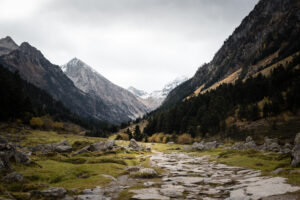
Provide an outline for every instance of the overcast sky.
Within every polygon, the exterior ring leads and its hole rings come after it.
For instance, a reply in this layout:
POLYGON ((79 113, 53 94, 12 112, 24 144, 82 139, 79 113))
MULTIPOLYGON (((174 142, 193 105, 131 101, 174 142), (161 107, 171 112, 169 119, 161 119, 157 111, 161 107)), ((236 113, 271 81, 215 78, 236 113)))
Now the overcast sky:
POLYGON ((52 63, 60 65, 64 64, 74 57, 81 59, 111 81, 125 88, 132 86, 149 92, 161 88, 168 82, 179 76, 185 75, 189 77, 193 76, 199 66, 204 63, 210 61, 226 39, 254 7, 258 0, 25 0, 0 0, 0 37, 10 36, 19 44, 25 40, 39 49, 52 63))

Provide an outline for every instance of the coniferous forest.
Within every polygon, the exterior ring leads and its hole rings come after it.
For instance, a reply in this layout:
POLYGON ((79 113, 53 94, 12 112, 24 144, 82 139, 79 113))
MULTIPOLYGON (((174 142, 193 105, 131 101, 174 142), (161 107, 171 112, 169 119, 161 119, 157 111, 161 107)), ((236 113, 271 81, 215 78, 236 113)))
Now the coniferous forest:
POLYGON ((203 137, 208 133, 212 136, 221 133, 226 133, 230 129, 226 125, 226 119, 231 116, 235 117, 239 120, 254 121, 263 118, 275 116, 283 112, 289 111, 296 114, 300 105, 300 69, 295 67, 300 61, 300 55, 293 57, 292 61, 288 63, 283 67, 282 65, 274 69, 268 77, 259 74, 255 77, 251 77, 243 81, 240 79, 233 84, 223 84, 216 89, 181 102, 167 109, 153 113, 149 120, 149 125, 143 130, 149 135, 159 132, 172 133, 178 134, 185 133, 189 133, 194 137, 199 136, 203 137), (259 108, 258 103, 264 100, 263 107, 259 108))
POLYGON ((115 130, 115 126, 106 124, 105 122, 97 122, 92 120, 84 119, 73 113, 68 109, 59 101, 54 100, 48 93, 42 90, 22 79, 18 73, 19 72, 12 72, 0 66, 0 91, 1 95, 0 102, 0 121, 10 121, 21 120, 25 123, 29 123, 29 121, 32 117, 50 115, 53 120, 64 121, 68 121, 79 125, 91 131, 87 133, 90 136, 106 136, 106 134, 111 132, 115 130))

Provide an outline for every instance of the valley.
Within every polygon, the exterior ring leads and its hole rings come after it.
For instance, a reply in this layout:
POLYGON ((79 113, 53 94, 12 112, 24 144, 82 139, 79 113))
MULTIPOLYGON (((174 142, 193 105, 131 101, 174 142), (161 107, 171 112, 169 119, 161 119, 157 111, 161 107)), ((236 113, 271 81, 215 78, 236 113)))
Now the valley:
MULTIPOLYGON (((77 1, 60 5, 61 1, 36 4, 37 8, 27 13, 38 13, 41 17, 31 21, 43 20, 43 33, 38 26, 29 34, 15 32, 32 24, 17 26, 9 23, 14 17, 7 16, 7 25, 0 17, 0 27, 18 27, 7 34, 13 36, 1 36, 0 45, 0 200, 173 200, 300 200, 300 0, 258 0, 254 7, 254 1, 240 2, 227 0, 225 5, 223 1, 149 1, 115 1, 119 3, 108 1, 86 2, 79 6, 77 1), (223 35, 217 31, 221 26, 225 32, 231 23, 236 25, 240 23, 221 45, 217 41, 223 35), (236 22, 235 15, 251 7, 243 19, 236 22), (195 69, 191 77, 190 65, 201 66, 195 69), (209 52, 214 46, 219 48, 213 55, 209 52), (63 15, 57 18, 60 8, 64 9, 63 15), (85 17, 77 18, 82 11, 85 17), (63 26, 64 22, 73 28, 63 26), (70 10, 65 8, 78 5, 70 10), (56 23, 56 28, 48 28, 56 23), (195 51, 196 60, 204 64, 195 63, 195 51), (209 12, 199 18, 201 13, 209 12), (193 25, 198 20, 197 28, 193 25), (204 58, 210 59, 203 63, 204 58)), ((24 14, 14 16, 20 21, 28 19, 21 9, 16 11, 24 14)), ((23 8, 29 9, 31 2, 23 8)))
POLYGON ((188 145, 153 143, 140 143, 118 140, 113 141, 109 139, 89 137, 66 132, 49 131, 26 128, 19 132, 15 125, 7 126, 1 125, 1 163, 5 157, 6 153, 14 149, 27 155, 29 160, 24 163, 20 161, 15 162, 11 159, 9 166, 10 170, 1 177, 0 189, 1 193, 0 198, 17 199, 78 199, 82 200, 95 199, 262 199, 299 199, 300 174, 299 168, 290 168, 291 158, 284 154, 274 153, 268 150, 263 152, 256 149, 233 150, 236 145, 230 142, 220 143, 205 150, 199 150, 199 144, 188 145), (11 150, 7 149, 9 145, 13 145, 11 150), (8 139, 12 143, 5 143, 8 139))

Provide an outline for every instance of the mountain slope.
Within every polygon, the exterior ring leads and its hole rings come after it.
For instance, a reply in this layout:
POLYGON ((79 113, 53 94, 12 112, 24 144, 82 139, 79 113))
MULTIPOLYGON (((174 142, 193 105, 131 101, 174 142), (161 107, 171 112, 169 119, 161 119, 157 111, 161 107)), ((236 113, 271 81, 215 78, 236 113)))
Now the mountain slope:
POLYGON ((251 135, 261 139, 266 136, 292 140, 300 129, 300 117, 299 113, 300 107, 300 45, 299 41, 300 31, 300 1, 288 0, 284 1, 276 0, 272 1, 266 0, 261 0, 250 14, 244 19, 242 23, 224 43, 211 62, 199 68, 194 77, 175 88, 168 96, 162 109, 155 111, 148 119, 149 123, 144 130, 149 135, 162 132, 169 133, 188 133, 195 137, 216 137, 242 139, 247 135, 251 135))
POLYGON ((224 43, 211 62, 199 68, 193 78, 171 91, 164 103, 165 108, 166 107, 182 100, 191 94, 196 90, 204 90, 225 79, 232 74, 236 72, 239 79, 244 79, 299 51, 300 45, 299 37, 300 21, 299 1, 293 0, 285 0, 287 1, 277 0, 272 1, 266 0, 261 0, 255 7, 253 11, 243 20, 241 24, 224 43))
POLYGON ((109 105, 110 109, 117 113, 126 115, 131 119, 135 119, 142 116, 147 113, 147 109, 145 105, 140 102, 133 94, 126 90, 114 84, 108 80, 89 66, 80 60, 76 58, 74 58, 66 64, 62 66, 62 69, 67 76, 74 82, 75 86, 82 90, 83 92, 88 93, 95 95, 108 105, 109 105))
POLYGON ((144 92, 146 91, 139 90, 133 87, 129 87, 128 90, 129 91, 135 95, 142 103, 146 105, 149 111, 152 111, 159 107, 163 102, 169 93, 171 91, 179 85, 184 82, 188 80, 188 78, 184 76, 180 77, 179 77, 165 85, 163 88, 164 89, 154 91, 150 93, 144 92))
POLYGON ((38 87, 48 92, 54 99, 62 102, 68 109, 82 117, 97 120, 105 121, 113 123, 120 123, 129 120, 125 113, 121 113, 111 110, 109 106, 94 95, 85 93, 77 88, 73 83, 62 71, 59 66, 53 64, 45 58, 41 52, 29 44, 25 42, 16 49, 7 54, 0 57, 0 64, 12 71, 18 71, 21 77, 38 87))

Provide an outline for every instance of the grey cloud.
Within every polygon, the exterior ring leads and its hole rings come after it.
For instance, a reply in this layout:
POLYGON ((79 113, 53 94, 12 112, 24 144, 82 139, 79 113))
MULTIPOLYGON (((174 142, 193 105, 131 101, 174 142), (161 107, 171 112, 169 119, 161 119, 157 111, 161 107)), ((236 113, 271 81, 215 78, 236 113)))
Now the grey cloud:
MULTIPOLYGON (((234 29, 256 4, 259 0, 83 0, 29 0, 28 3, 37 4, 37 6, 24 16, 8 20, 0 18, 0 38, 10 34, 18 42, 27 41, 40 49, 53 63, 63 64, 75 56, 83 60, 112 81, 124 87, 131 85, 141 89, 152 90, 161 88, 164 84, 178 76, 185 74, 191 76, 202 63, 210 61, 214 54, 234 29)), ((12 2, 17 0, 5 0, 12 2)), ((22 8, 17 12, 23 12, 22 8)), ((0 8, 0 13, 4 8, 0 8)))

